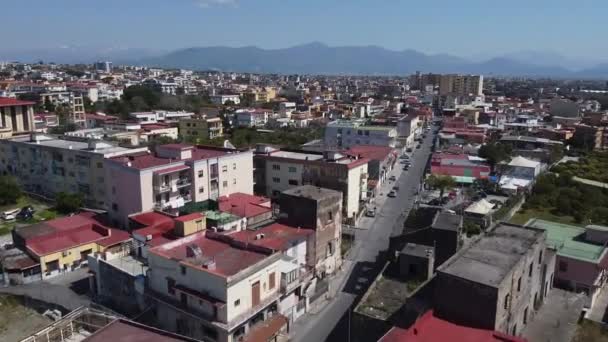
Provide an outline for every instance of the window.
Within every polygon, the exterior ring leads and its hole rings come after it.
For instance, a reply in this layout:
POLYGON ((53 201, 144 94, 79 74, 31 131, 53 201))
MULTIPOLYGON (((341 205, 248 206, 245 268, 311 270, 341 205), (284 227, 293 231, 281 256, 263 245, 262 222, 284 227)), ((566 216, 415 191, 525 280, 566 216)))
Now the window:
POLYGON ((222 168, 222 172, 227 172, 228 170, 228 166, 227 165, 223 165, 222 168))
POLYGON ((236 183, 236 178, 233 178, 233 184, 236 185, 237 181, 236 183))
POLYGON ((504 299, 503 308, 506 310, 508 310, 509 306, 510 295, 508 294, 506 294, 504 299))
POLYGON ((236 163, 233 163, 233 170, 236 170, 236 163))
POLYGON ((291 173, 295 173, 297 171, 296 167, 289 167, 288 171, 291 173))
POLYGON ((368 137, 370 133, 367 129, 365 132, 366 137, 367 135, 368 137))
POLYGON ((273 170, 280 170, 280 165, 276 164, 273 164, 272 167, 273 170))
POLYGON ((562 272, 567 272, 568 270, 568 263, 564 261, 560 261, 559 264, 559 271, 562 272))
POLYGON ((204 176, 204 172, 203 170, 199 170, 198 173, 198 177, 201 178, 204 176))
POLYGON ((118 205, 116 203, 112 203, 112 210, 114 211, 118 211, 118 205))
POLYGON ((540 250, 539 253, 539 261, 538 259, 540 265, 541 263, 542 265, 542 250, 540 250))
POLYGON ((276 177, 273 177, 272 179, 274 183, 280 183, 280 178, 276 177))
POLYGON ((533 272, 533 263, 534 262, 530 263, 529 267, 528 276, 531 277, 533 272))
POLYGON ((276 273, 274 272, 269 275, 269 289, 274 289, 275 285, 275 281, 276 273))
POLYGON ((185 275, 186 273, 186 267, 184 265, 180 265, 180 270, 182 275, 185 275))
POLYGON ((228 182, 227 181, 223 181, 223 188, 227 188, 228 184, 228 182))
POLYGON ((200 193, 204 193, 204 187, 202 186, 201 187, 200 186, 198 190, 199 192, 200 193))
POLYGON ((523 323, 524 325, 527 324, 528 308, 526 307, 524 311, 523 318, 523 323))
POLYGON ((517 291, 521 291, 521 284, 522 278, 520 277, 518 278, 517 287, 517 291))
POLYGON ((333 255, 334 253, 334 247, 332 242, 328 242, 327 249, 327 255, 328 257, 333 255))
POLYGON ((329 214, 329 219, 330 221, 333 220, 333 212, 330 211, 328 214, 329 214))
POLYGON ((288 181, 289 185, 293 185, 297 186, 298 185, 298 181, 296 180, 289 179, 291 180, 288 181))
POLYGON ((174 295, 175 293, 175 288, 174 290, 175 284, 175 280, 171 278, 167 278, 167 290, 169 294, 174 295))
POLYGON ((236 307, 240 305, 240 299, 238 299, 234 301, 234 306, 236 307))
POLYGON ((103 163, 101 162, 97 162, 97 168, 102 168, 103 167, 103 163))
POLYGON ((358 130, 357 133, 358 135, 362 135, 362 131, 360 130, 358 130))

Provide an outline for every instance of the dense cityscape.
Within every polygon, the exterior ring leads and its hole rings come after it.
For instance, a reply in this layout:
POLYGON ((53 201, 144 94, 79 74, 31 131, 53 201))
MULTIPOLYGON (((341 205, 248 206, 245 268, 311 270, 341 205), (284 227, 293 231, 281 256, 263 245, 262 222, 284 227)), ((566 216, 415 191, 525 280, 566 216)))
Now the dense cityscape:
POLYGON ((605 80, 517 77, 418 72, 412 75, 382 76, 241 73, 120 65, 104 60, 91 64, 59 64, 42 61, 0 63, 0 341, 381 341, 607 341, 608 197, 608 84, 605 80))

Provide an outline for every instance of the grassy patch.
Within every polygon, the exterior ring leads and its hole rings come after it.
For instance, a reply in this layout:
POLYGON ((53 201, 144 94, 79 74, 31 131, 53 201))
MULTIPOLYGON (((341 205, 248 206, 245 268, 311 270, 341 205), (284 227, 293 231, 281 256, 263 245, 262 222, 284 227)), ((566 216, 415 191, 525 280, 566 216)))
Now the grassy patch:
POLYGON ((526 223, 531 219, 535 218, 554 222, 566 224, 577 225, 582 225, 576 222, 572 216, 560 216, 556 215, 551 212, 552 208, 535 208, 523 209, 523 208, 519 211, 511 218, 510 223, 522 225, 526 223))
POLYGON ((0 295, 0 317, 3 317, 0 321, 0 341, 18 341, 46 326, 52 321, 41 315, 34 310, 23 305, 23 301, 18 297, 9 295, 0 295))
POLYGON ((572 341, 575 342, 608 342, 608 330, 598 323, 588 320, 584 320, 578 325, 577 330, 575 336, 572 341))
POLYGON ((35 211, 33 218, 25 221, 11 221, 7 222, 0 220, 0 236, 3 235, 9 234, 14 227, 18 224, 23 225, 35 224, 44 221, 52 220, 61 216, 57 211, 48 204, 27 196, 22 196, 15 204, 0 206, 0 212, 24 207, 29 205, 33 207, 35 211))

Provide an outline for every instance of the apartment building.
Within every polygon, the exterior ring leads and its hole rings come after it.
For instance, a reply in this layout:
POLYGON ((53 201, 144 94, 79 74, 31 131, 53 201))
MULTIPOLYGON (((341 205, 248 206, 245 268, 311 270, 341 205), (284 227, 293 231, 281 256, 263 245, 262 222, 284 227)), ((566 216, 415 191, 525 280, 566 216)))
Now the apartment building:
POLYGON ((384 126, 376 126, 366 125, 364 121, 352 121, 338 120, 326 124, 324 139, 325 146, 332 148, 349 148, 354 145, 373 145, 386 146, 394 148, 400 144, 397 142, 398 134, 396 127, 384 126))
POLYGON ((455 255, 437 269, 435 289, 434 308, 437 317, 454 323, 476 328, 493 330, 517 336, 532 319, 552 287, 553 272, 555 264, 555 252, 546 248, 547 233, 540 229, 512 225, 503 223, 455 255))
POLYGON ((179 208, 190 202, 200 202, 237 192, 253 194, 253 167, 252 152, 220 148, 196 146, 184 144, 159 145, 154 152, 146 151, 105 159, 106 178, 111 179, 106 188, 110 210, 110 217, 114 220, 116 225, 127 226, 129 215, 154 210, 177 212, 179 208))
POLYGON ((33 133, 29 135, 0 140, 0 174, 13 175, 25 190, 49 197, 53 197, 60 192, 79 193, 83 196, 85 205, 96 208, 105 209, 109 208, 106 198, 107 185, 110 181, 106 174, 104 162, 105 158, 109 158, 132 152, 143 152, 147 149, 128 149, 98 140, 87 140, 65 137, 61 139, 55 136, 38 133, 33 133))
POLYGON ((212 118, 195 117, 191 118, 179 119, 179 135, 188 141, 195 141, 199 139, 202 140, 218 138, 223 136, 223 127, 221 119, 218 117, 212 118))
POLYGON ((442 95, 469 96, 478 96, 483 95, 483 75, 464 75, 450 74, 448 75, 441 75, 439 82, 439 94, 442 95))
POLYGON ((141 124, 151 124, 161 122, 176 122, 182 119, 187 119, 195 116, 194 112, 179 111, 175 111, 155 110, 150 112, 135 112, 129 113, 129 116, 136 120, 141 124))
POLYGON ((240 96, 236 94, 226 94, 222 95, 216 95, 210 96, 210 99, 213 104, 220 105, 224 105, 229 101, 236 105, 240 104, 240 96))
POLYGON ((241 109, 237 110, 235 114, 237 126, 240 127, 264 127, 267 123, 272 111, 260 108, 261 109, 241 109))
POLYGON ((153 297, 156 304, 156 318, 163 328, 184 335, 208 341, 219 341, 226 342, 239 341, 259 325, 280 317, 284 323, 275 328, 280 331, 287 322, 278 312, 278 304, 281 294, 281 286, 280 282, 283 264, 282 254, 261 246, 239 242, 222 235, 208 231, 199 233, 150 249, 148 257, 149 269, 149 294, 153 297))
POLYGON ((36 103, 28 101, 23 101, 11 98, 0 97, 0 139, 10 137, 13 135, 27 133, 31 132, 35 130, 34 111, 33 107, 36 103))
POLYGON ((350 155, 333 152, 316 153, 310 152, 278 150, 266 145, 257 145, 254 157, 255 170, 254 174, 255 182, 254 189, 256 193, 272 198, 276 200, 283 191, 302 185, 312 185, 335 190, 343 193, 343 208, 345 217, 352 219, 362 210, 361 201, 367 200, 368 159, 350 155))

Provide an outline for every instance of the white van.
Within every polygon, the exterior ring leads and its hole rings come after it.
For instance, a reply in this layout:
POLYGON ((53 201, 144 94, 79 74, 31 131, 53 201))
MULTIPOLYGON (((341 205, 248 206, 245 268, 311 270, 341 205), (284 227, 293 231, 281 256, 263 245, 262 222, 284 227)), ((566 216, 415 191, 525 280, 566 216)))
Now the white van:
POLYGON ((20 211, 22 209, 16 208, 18 209, 7 210, 9 211, 2 212, 0 217, 4 220, 6 221, 15 220, 17 215, 20 211))

